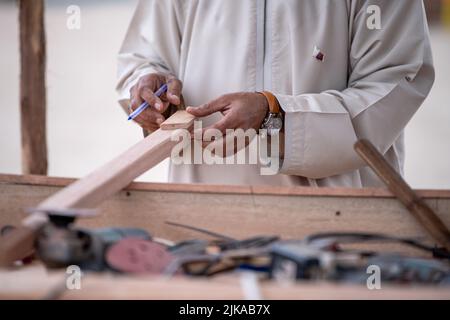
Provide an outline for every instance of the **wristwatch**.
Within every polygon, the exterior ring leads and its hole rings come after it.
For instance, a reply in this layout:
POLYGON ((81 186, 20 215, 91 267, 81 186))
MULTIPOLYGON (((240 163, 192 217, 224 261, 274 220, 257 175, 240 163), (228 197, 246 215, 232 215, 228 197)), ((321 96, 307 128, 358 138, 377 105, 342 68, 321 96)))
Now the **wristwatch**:
POLYGON ((267 91, 259 92, 259 93, 264 95, 268 102, 269 107, 269 111, 267 115, 262 124, 261 129, 266 129, 269 136, 275 136, 279 134, 283 127, 283 117, 279 103, 275 96, 271 93, 267 91))

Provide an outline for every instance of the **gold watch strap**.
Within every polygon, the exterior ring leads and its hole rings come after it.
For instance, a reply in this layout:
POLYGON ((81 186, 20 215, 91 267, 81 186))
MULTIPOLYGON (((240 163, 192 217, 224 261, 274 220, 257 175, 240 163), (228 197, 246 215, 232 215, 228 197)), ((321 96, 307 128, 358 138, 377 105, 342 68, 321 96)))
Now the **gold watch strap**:
POLYGON ((267 91, 262 91, 264 92, 258 92, 265 96, 268 102, 269 106, 269 112, 277 114, 281 112, 281 108, 279 103, 277 99, 272 93, 267 91))

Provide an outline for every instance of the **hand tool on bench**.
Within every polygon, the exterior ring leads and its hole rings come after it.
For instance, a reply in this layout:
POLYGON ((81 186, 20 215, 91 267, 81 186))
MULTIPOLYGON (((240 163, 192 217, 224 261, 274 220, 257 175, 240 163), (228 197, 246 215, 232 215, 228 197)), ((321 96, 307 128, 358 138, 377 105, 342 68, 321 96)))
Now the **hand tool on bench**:
POLYGON ((387 186, 392 193, 398 198, 400 202, 404 204, 408 210, 413 216, 435 241, 446 249, 450 251, 450 233, 447 227, 431 208, 416 194, 401 176, 387 161, 383 156, 370 141, 363 139, 357 142, 354 147, 356 151, 361 157, 372 169, 387 186))
POLYGON ((237 239, 232 238, 226 235, 221 234, 201 228, 184 224, 169 221, 165 221, 165 224, 176 227, 178 227, 194 231, 201 233, 220 239, 230 241, 237 241, 237 239))
POLYGON ((170 155, 172 149, 179 141, 172 141, 173 131, 179 129, 191 129, 195 118, 185 111, 178 111, 161 125, 160 129, 145 138, 117 157, 84 178, 77 181, 48 198, 38 205, 38 209, 43 211, 33 213, 22 221, 22 226, 6 236, 0 243, 0 266, 7 266, 29 254, 32 250, 37 232, 48 223, 49 219, 45 211, 50 210, 57 210, 75 208, 94 208, 110 196, 121 190, 142 174, 159 163, 170 155))
MULTIPOLYGON (((410 257, 393 253, 381 253, 361 251, 336 249, 327 246, 317 245, 316 241, 309 242, 306 238, 304 241, 291 241, 279 242, 271 247, 271 263, 269 271, 269 277, 283 282, 300 280, 319 281, 332 281, 358 284, 367 284, 369 266, 375 266, 380 267, 381 282, 389 284, 419 284, 448 285, 450 278, 450 265, 447 261, 425 258, 410 257)), ((342 243, 358 243, 373 239, 386 240, 403 243, 403 239, 399 239, 371 234, 347 234, 343 233, 340 238, 339 234, 331 234, 329 240, 334 242, 337 247, 342 243)), ((321 234, 314 236, 318 241, 321 234)), ((329 235, 323 233, 324 239, 329 235)))
MULTIPOLYGON (((96 215, 94 210, 63 209, 61 210, 47 210, 49 221, 39 231, 36 237, 35 244, 35 249, 37 257, 49 268, 62 268, 72 265, 76 265, 85 270, 101 271, 107 269, 105 258, 105 254, 110 247, 125 239, 130 239, 151 240, 151 235, 145 230, 134 228, 113 228, 91 229, 82 228, 73 226, 77 217, 92 217, 96 215)), ((33 209, 26 210, 32 214, 37 211, 41 213, 42 209, 33 209)))
POLYGON ((225 235, 215 232, 201 228, 184 224, 174 222, 166 221, 165 223, 172 226, 194 231, 208 235, 216 238, 219 240, 214 241, 215 245, 222 251, 229 250, 244 249, 248 248, 263 247, 268 245, 280 239, 278 236, 256 236, 241 240, 235 239, 225 235))
POLYGON ((168 249, 176 258, 167 268, 164 273, 167 275, 172 275, 182 267, 187 274, 194 275, 211 275, 236 268, 240 268, 261 269, 261 264, 264 268, 268 264, 267 255, 269 246, 280 239, 276 236, 256 236, 241 240, 236 239, 223 234, 190 225, 175 222, 165 221, 168 225, 198 232, 216 238, 215 240, 210 241, 194 240, 181 242, 168 249))
POLYGON ((162 274, 167 267, 175 258, 167 249, 165 246, 148 240, 131 237, 129 237, 119 241, 108 248, 105 255, 105 260, 109 267, 116 271, 125 273, 144 274, 162 274))

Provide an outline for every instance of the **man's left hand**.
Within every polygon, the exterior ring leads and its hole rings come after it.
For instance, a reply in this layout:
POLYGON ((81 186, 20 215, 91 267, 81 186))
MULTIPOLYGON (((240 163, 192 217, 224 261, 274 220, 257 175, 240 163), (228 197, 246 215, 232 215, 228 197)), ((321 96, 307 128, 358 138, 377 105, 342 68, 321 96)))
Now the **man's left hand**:
POLYGON ((203 129, 203 133, 209 129, 217 129, 225 135, 227 129, 241 129, 246 130, 251 129, 259 130, 266 116, 269 109, 268 102, 264 95, 257 93, 240 92, 238 93, 226 94, 206 104, 196 107, 188 107, 186 112, 188 112, 196 117, 204 117, 220 111, 224 117, 212 126, 203 129))

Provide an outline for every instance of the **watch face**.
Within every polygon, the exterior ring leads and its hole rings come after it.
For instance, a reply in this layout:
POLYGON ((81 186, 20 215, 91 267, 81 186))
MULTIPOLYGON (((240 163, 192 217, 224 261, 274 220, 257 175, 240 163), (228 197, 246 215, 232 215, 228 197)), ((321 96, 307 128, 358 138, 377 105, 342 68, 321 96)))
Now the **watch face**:
POLYGON ((281 118, 277 116, 272 116, 271 118, 270 116, 266 123, 266 128, 269 130, 281 130, 283 125, 283 122, 281 118))
POLYGON ((268 135, 273 136, 279 133, 281 130, 283 126, 283 122, 281 116, 278 114, 270 113, 268 117, 266 119, 263 125, 263 129, 267 130, 268 135))

